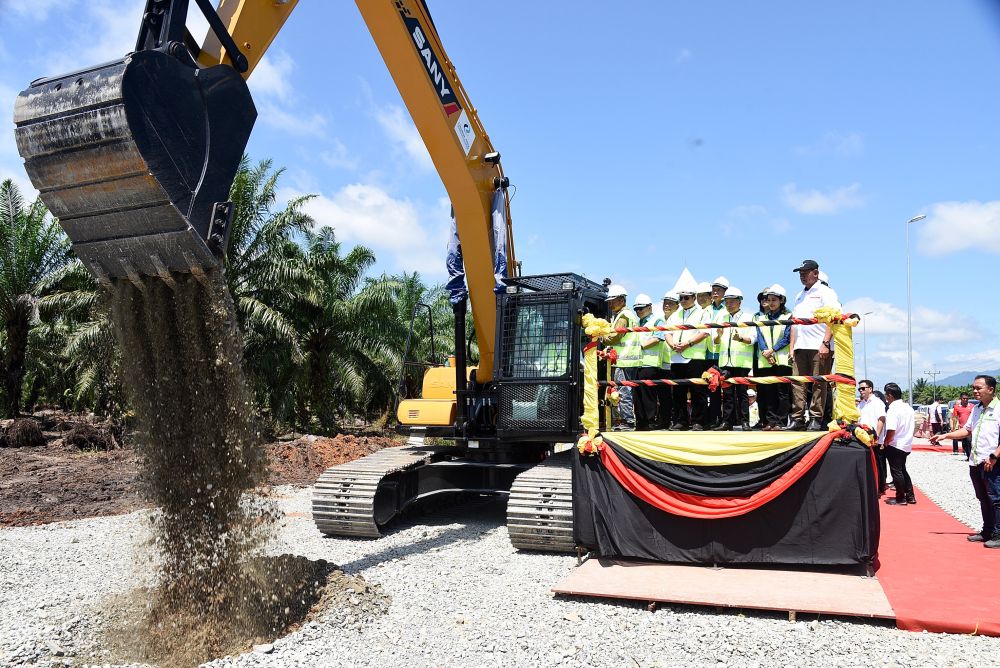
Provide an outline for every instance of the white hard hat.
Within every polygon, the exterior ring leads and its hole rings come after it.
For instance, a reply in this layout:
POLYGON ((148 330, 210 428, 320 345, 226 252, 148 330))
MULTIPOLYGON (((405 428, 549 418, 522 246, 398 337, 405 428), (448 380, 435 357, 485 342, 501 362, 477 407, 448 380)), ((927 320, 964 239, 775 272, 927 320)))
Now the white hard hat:
POLYGON ((757 394, 755 390, 751 388, 747 390, 747 395, 750 396, 756 396, 757 394))
POLYGON ((675 291, 668 291, 663 295, 663 300, 667 300, 675 302, 679 302, 679 294, 675 291))
POLYGON ((628 294, 626 289, 622 286, 617 284, 613 284, 608 287, 608 292, 605 301, 610 301, 619 297, 626 297, 627 299, 628 294))
POLYGON ((696 294, 707 293, 711 293, 711 285, 706 282, 699 282, 695 290, 696 294))
POLYGON ((781 297, 787 297, 785 289, 779 284, 775 283, 764 291, 766 295, 775 295, 781 297))
POLYGON ((724 276, 719 276, 713 281, 712 286, 720 286, 724 288, 730 287, 730 283, 728 279, 724 276))
POLYGON ((740 289, 735 287, 730 287, 725 291, 724 299, 728 299, 733 298, 743 299, 744 295, 740 289))
POLYGON ((635 299, 633 305, 635 307, 644 307, 652 305, 652 300, 648 295, 644 293, 640 293, 635 299))

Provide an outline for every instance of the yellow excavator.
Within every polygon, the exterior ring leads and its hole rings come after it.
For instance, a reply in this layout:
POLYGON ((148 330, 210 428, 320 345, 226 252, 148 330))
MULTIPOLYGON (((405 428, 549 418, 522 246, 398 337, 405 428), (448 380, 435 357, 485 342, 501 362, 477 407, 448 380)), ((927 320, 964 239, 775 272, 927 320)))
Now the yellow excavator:
MULTIPOLYGON (((452 263, 468 284, 451 292, 456 324, 454 364, 427 368, 421 397, 399 401, 398 422, 411 433, 411 442, 326 471, 317 483, 312 506, 317 527, 326 534, 376 537, 403 509, 424 498, 447 492, 509 494, 508 526, 513 544, 520 549, 573 550, 570 468, 568 458, 553 455, 556 444, 575 440, 580 432, 582 314, 604 315, 606 287, 571 273, 519 276, 509 217, 508 182, 499 157, 444 50, 424 0, 357 0, 357 4, 451 199, 460 259, 452 263), (480 363, 466 368, 465 300, 470 299, 480 363), (451 446, 424 446, 424 435, 451 440, 451 446)), ((169 282, 173 272, 206 273, 220 268, 233 208, 227 196, 257 115, 246 81, 297 4, 297 0, 221 0, 217 8, 208 0, 195 0, 211 29, 200 45, 186 28, 189 0, 146 0, 135 49, 120 60, 33 82, 15 101, 16 142, 29 178, 71 239, 77 256, 104 285, 156 275, 169 282)))

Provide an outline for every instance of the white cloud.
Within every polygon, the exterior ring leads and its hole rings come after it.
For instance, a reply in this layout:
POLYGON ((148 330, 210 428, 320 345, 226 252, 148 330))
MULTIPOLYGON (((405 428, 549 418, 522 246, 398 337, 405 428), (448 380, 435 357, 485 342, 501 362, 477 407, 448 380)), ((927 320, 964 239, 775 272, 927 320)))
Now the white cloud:
POLYGON ((787 219, 774 216, 766 207, 755 204, 745 204, 730 209, 725 215, 723 220, 720 224, 720 229, 727 238, 738 238, 748 231, 757 234, 762 227, 776 234, 783 234, 791 229, 791 224, 787 219))
POLYGON ((402 149, 416 165, 423 169, 432 170, 433 166, 430 156, 415 126, 403 109, 394 105, 376 110, 375 118, 391 141, 402 149))
POLYGON ((928 219, 916 224, 919 228, 919 249, 926 254, 939 255, 969 249, 979 249, 994 253, 1000 253, 1000 201, 996 200, 986 202, 972 201, 962 202, 942 202, 932 205, 928 219))
POLYGON ((53 10, 60 11, 74 4, 78 0, 8 0, 5 2, 0 2, 0 10, 5 13, 10 12, 14 15, 36 21, 44 21, 53 10))
MULTIPOLYGON (((444 272, 444 261, 449 222, 445 216, 437 216, 437 208, 430 214, 438 220, 428 223, 423 220, 417 206, 405 199, 395 199, 386 191, 376 186, 363 184, 352 184, 343 188, 331 196, 321 195, 306 203, 303 209, 316 220, 318 225, 333 227, 340 240, 364 245, 374 250, 378 259, 403 270, 420 272, 428 275, 441 276, 444 272)), ((283 191, 280 195, 282 199, 300 196, 300 192, 283 191)))
POLYGON ((254 95, 269 96, 284 102, 289 102, 293 93, 290 77, 295 67, 295 62, 285 51, 275 50, 267 53, 258 63, 248 80, 248 84, 254 95))
POLYGON ((824 193, 818 190, 799 191, 795 183, 788 183, 783 188, 783 200, 788 207, 801 214, 814 215, 833 215, 846 209, 862 207, 866 201, 860 192, 861 185, 856 183, 824 193))
MULTIPOLYGON (((981 340, 984 329, 974 317, 959 311, 945 312, 917 305, 912 312, 913 346, 925 345, 967 343, 981 340)), ((871 311, 870 315, 864 317, 864 325, 868 335, 885 335, 900 336, 905 340, 907 325, 907 314, 906 309, 890 303, 878 301, 869 297, 861 297, 847 302, 844 306, 844 311, 862 314, 871 311)))
POLYGON ((810 156, 835 155, 845 157, 849 157, 862 154, 864 150, 864 141, 861 134, 854 132, 844 133, 828 132, 817 142, 811 145, 799 146, 794 149, 796 154, 803 156, 810 156))
POLYGON ((268 124, 295 136, 323 138, 327 135, 326 128, 328 121, 324 115, 317 113, 307 114, 291 111, 267 99, 257 102, 259 119, 268 124))
POLYGON ((70 19, 83 28, 71 36, 69 40, 54 43, 45 64, 48 70, 45 74, 50 76, 121 58, 134 49, 144 6, 142 0, 127 0, 123 2, 111 2, 107 0, 93 0, 71 10, 78 15, 70 19))
POLYGON ((333 149, 321 151, 319 155, 321 160, 328 166, 335 169, 339 169, 356 170, 359 164, 359 160, 356 156, 352 156, 347 148, 339 139, 333 138, 331 141, 333 149))

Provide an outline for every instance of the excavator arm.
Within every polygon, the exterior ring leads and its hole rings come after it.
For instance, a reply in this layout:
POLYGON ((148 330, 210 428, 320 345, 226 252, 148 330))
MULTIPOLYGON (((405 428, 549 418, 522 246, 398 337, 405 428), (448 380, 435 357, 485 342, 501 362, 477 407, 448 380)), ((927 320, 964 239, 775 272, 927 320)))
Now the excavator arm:
MULTIPOLYGON (((185 29, 189 0, 147 0, 135 51, 119 61, 37 81, 19 95, 15 106, 16 142, 31 181, 72 240, 77 255, 102 282, 155 274, 168 279, 171 272, 204 272, 220 266, 232 207, 225 201, 257 114, 245 83, 297 4, 297 0, 222 0, 216 9, 208 0, 194 0, 211 25, 207 37, 199 46, 185 29)), ((496 189, 502 189, 506 208, 506 181, 496 152, 447 55, 423 0, 357 0, 358 6, 451 199, 461 242, 480 355, 476 378, 481 384, 492 378, 496 320, 492 202, 496 189)), ((506 230, 507 267, 517 267, 509 223, 506 230)))

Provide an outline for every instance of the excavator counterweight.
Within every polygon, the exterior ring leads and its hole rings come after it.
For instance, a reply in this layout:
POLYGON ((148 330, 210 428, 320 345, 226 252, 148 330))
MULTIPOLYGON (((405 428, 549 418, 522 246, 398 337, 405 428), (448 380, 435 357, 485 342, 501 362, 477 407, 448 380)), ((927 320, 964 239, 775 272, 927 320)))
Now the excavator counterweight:
POLYGON ((181 272, 200 272, 217 266, 226 241, 229 190, 257 115, 244 79, 231 67, 222 65, 201 69, 161 50, 145 50, 132 53, 123 60, 64 75, 38 80, 18 96, 15 106, 16 142, 30 180, 53 215, 59 219, 82 262, 100 279, 181 272))

